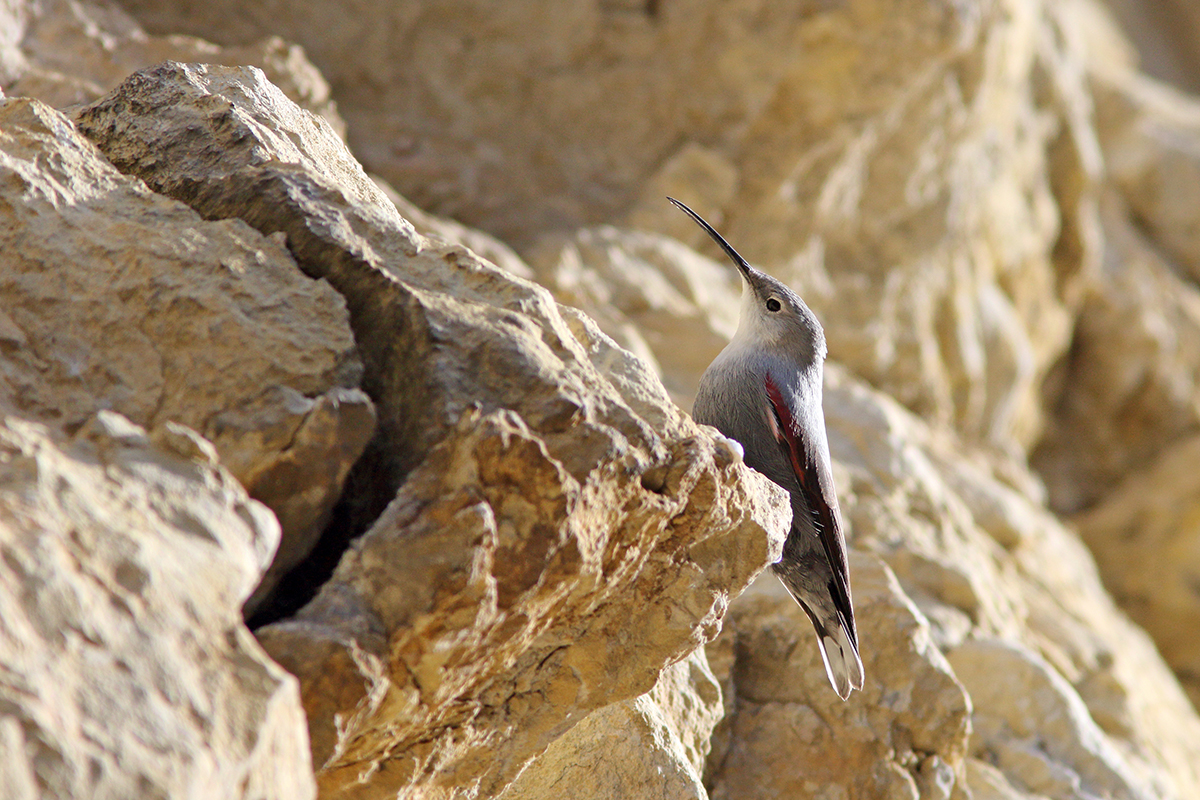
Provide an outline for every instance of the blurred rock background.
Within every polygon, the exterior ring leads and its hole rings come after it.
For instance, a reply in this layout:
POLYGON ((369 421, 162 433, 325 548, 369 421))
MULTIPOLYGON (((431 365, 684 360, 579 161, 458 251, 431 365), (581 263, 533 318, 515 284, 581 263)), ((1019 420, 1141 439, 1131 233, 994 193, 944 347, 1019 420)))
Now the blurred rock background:
POLYGON ((9 0, 0 5, 0 633, 0 782, 15 796, 889 798, 1192 798, 1200 795, 1200 103, 1200 16, 1186 0, 965 0, 358 3, 9 0), (866 687, 843 704, 828 687, 806 618, 769 575, 750 583, 777 551, 784 512, 777 492, 686 414, 700 373, 736 328, 737 279, 702 233, 663 200, 670 193, 698 209, 751 261, 795 286, 822 319, 830 345, 825 404, 867 673, 866 687))

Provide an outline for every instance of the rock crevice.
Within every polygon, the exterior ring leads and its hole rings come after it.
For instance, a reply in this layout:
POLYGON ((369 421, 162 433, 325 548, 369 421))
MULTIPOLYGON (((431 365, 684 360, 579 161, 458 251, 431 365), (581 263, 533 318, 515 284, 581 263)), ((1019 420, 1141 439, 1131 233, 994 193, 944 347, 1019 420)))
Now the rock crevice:
POLYGON ((1134 48, 1095 0, 1006 0, 626 5, 361 3, 353 16, 329 4, 127 1, 126 9, 80 0, 14 1, 0 8, 0 606, 0 782, 14 797, 583 797, 1186 800, 1200 795, 1196 630, 1194 450, 1200 426, 1195 178, 1200 135, 1197 101, 1138 74, 1134 48), (738 279, 662 196, 692 203, 759 266, 794 285, 823 320, 830 344, 824 411, 848 542, 867 684, 843 704, 830 690, 806 618, 763 566, 777 557, 789 510, 781 491, 743 465, 734 445, 684 414, 701 372, 735 330, 738 279))

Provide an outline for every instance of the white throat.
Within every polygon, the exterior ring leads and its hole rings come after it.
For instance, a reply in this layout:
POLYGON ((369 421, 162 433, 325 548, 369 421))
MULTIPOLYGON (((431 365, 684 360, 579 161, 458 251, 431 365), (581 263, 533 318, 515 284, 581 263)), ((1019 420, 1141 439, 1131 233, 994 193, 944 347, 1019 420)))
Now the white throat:
POLYGON ((738 327, 729 344, 729 349, 740 350, 749 347, 760 347, 776 342, 780 332, 778 326, 772 325, 764 316, 754 291, 743 282, 738 327))

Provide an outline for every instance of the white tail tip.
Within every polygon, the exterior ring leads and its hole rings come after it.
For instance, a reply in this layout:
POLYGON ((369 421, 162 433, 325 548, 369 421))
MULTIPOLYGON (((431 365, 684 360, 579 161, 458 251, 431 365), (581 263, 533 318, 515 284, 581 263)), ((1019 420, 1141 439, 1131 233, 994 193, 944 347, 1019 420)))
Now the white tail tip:
POLYGON ((851 644, 845 631, 839 626, 828 632, 819 640, 820 650, 827 675, 835 691, 841 699, 846 700, 853 689, 862 689, 864 678, 863 666, 858 653, 851 644))

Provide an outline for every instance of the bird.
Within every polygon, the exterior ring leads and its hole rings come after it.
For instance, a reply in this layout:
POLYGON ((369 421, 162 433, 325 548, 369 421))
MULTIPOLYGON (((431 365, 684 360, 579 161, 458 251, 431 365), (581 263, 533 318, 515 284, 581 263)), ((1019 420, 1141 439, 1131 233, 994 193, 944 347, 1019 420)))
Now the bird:
POLYGON ((681 201, 666 198, 693 219, 717 243, 738 269, 743 285, 738 327, 729 344, 720 352, 701 376, 693 406, 693 420, 716 428, 724 436, 742 445, 744 463, 786 490, 791 497, 792 520, 779 561, 770 568, 813 623, 827 676, 839 697, 846 700, 853 689, 863 689, 864 671, 859 651, 844 537, 833 479, 822 403, 823 363, 828 352, 822 325, 800 296, 782 282, 751 266, 708 222, 681 201))

